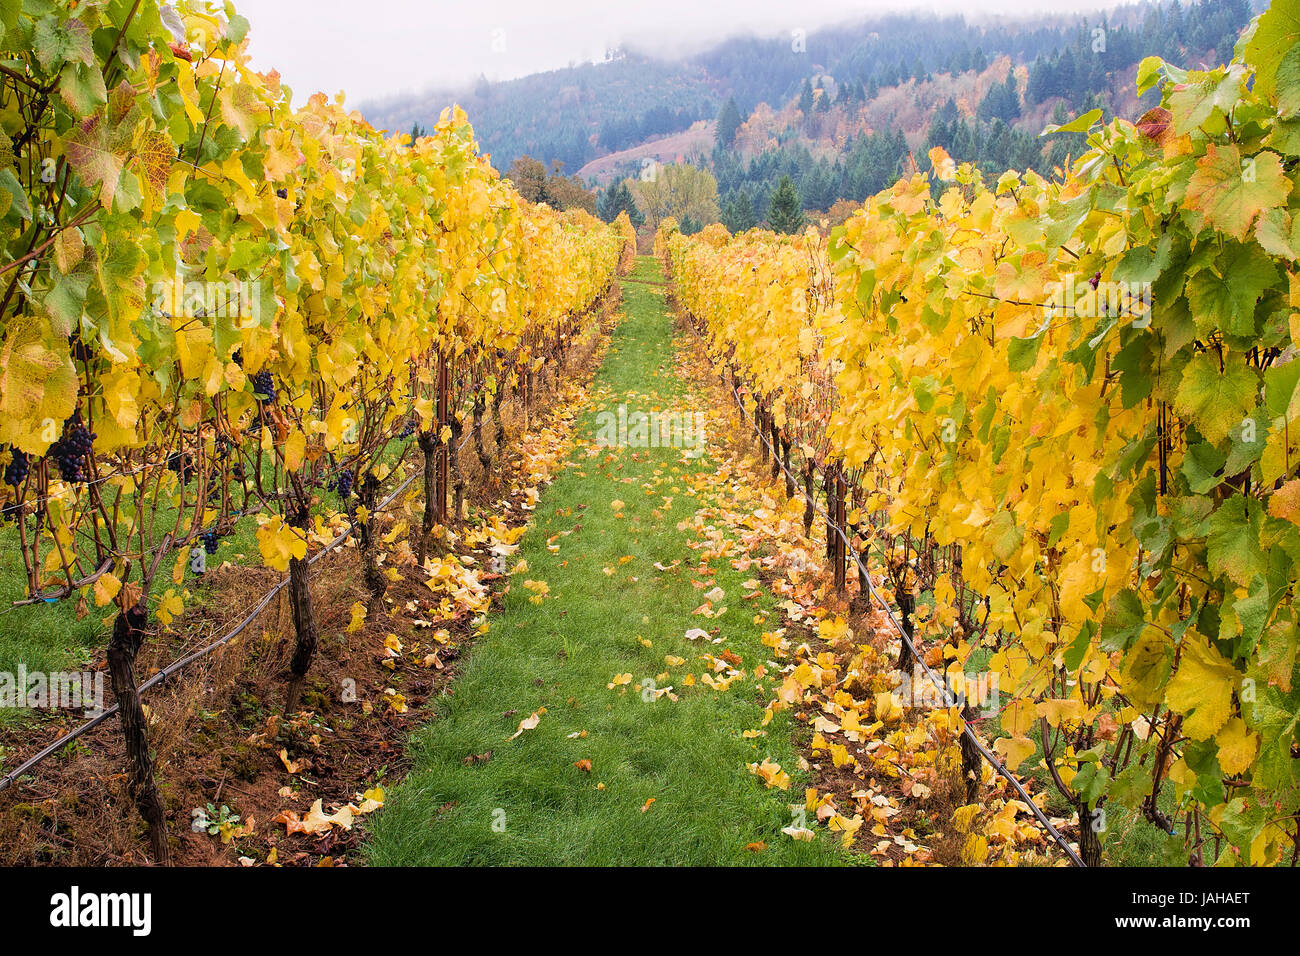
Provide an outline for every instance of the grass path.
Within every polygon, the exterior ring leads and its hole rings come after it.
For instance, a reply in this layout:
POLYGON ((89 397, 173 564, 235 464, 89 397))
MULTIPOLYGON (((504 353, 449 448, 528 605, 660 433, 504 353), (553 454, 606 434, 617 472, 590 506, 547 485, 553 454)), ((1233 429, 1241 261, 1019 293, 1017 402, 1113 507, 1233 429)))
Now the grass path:
POLYGON ((519 552, 528 570, 516 576, 488 635, 480 638, 451 694, 437 703, 437 717, 412 738, 413 771, 375 818, 368 856, 375 865, 765 864, 832 863, 843 858, 823 840, 802 843, 780 832, 794 822, 790 805, 804 800, 799 774, 789 790, 769 789, 745 765, 770 758, 792 772, 797 761, 787 714, 780 715, 761 736, 744 736, 757 729, 772 686, 752 673, 770 653, 760 642, 773 599, 742 600, 741 582, 751 577, 720 557, 701 567, 695 531, 677 529, 707 499, 716 462, 685 459, 679 449, 596 448, 597 413, 625 403, 630 410, 694 411, 700 404, 674 369, 675 338, 657 262, 643 257, 625 287, 624 315, 594 384, 569 461, 542 498, 519 552), (739 654, 743 673, 723 692, 706 685, 701 676, 713 671, 703 655, 739 654), (730 609, 715 621, 692 613, 716 584, 727 593, 717 604, 730 609), (687 630, 718 628, 724 643, 685 639, 687 630), (523 580, 545 581, 550 591, 538 605, 523 580), (646 701, 646 679, 678 696, 646 701), (544 708, 537 726, 510 740, 522 720, 544 708), (608 686, 620 673, 633 675, 629 684, 608 686), (491 759, 465 761, 491 751, 491 759))

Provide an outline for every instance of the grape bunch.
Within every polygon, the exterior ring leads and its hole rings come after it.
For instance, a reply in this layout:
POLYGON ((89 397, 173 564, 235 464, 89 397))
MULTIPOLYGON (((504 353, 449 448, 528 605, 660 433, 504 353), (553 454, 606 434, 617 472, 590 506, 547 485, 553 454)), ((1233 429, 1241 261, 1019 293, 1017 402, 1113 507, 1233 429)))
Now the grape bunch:
POLYGON ((218 539, 215 531, 207 531, 202 536, 202 542, 206 553, 210 555, 215 555, 218 550, 218 539))
POLYGON ((263 370, 254 374, 251 379, 255 394, 269 404, 276 404, 276 391, 273 377, 269 371, 263 370))
POLYGON ((29 472, 29 458, 21 449, 11 448, 11 461, 6 467, 4 473, 4 483, 14 486, 20 485, 26 478, 29 472))
POLYGON ((349 470, 345 470, 331 483, 330 488, 338 493, 340 497, 345 500, 350 496, 353 484, 353 473, 349 470))
POLYGON ((78 333, 75 332, 69 335, 69 343, 74 360, 85 362, 90 362, 93 358, 93 353, 87 344, 83 341, 78 333))
POLYGON ((405 422, 401 431, 399 433, 397 437, 403 439, 409 437, 416 431, 417 425, 417 417, 411 417, 405 422))
POLYGON ((167 458, 167 466, 169 470, 179 474, 182 484, 188 484, 197 471, 193 463, 192 456, 187 452, 174 452, 167 458))
POLYGON ((93 452, 93 443, 96 437, 81 420, 80 412, 76 412, 65 424, 63 436, 51 446, 48 456, 54 459, 58 466, 62 480, 71 483, 84 482, 88 480, 87 459, 93 452))

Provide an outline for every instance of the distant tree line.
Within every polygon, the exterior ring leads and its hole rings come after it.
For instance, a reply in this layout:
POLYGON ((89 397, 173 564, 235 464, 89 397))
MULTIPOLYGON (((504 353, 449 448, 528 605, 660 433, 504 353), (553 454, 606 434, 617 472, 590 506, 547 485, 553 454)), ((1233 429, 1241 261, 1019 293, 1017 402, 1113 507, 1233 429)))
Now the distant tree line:
POLYGON ((1210 51, 1216 63, 1228 62, 1236 39, 1253 15, 1249 0, 1207 0, 1191 5, 1175 0, 1167 5, 1148 5, 1140 25, 1112 24, 1106 17, 1096 23, 1081 23, 1061 49, 1039 54, 1032 63, 1025 92, 1026 103, 1033 105, 1058 96, 1077 109, 1094 95, 1108 91, 1113 75, 1152 55, 1179 62, 1184 54, 1210 51))
POLYGON ((531 202, 547 204, 562 211, 571 208, 581 208, 594 215, 597 213, 597 195, 588 189, 579 176, 564 176, 561 171, 564 165, 556 160, 549 171, 540 161, 526 155, 515 159, 504 177, 511 181, 523 198, 531 202))
MULTIPOLYGON (((816 157, 803 142, 791 142, 747 160, 730 151, 720 148, 715 150, 712 160, 724 211, 743 196, 759 220, 767 216, 767 204, 782 178, 789 178, 800 199, 802 209, 825 211, 839 198, 861 201, 888 187, 897 180, 910 151, 901 128, 858 135, 834 160, 816 157)), ((743 205, 735 208, 738 214, 743 212, 743 205)))

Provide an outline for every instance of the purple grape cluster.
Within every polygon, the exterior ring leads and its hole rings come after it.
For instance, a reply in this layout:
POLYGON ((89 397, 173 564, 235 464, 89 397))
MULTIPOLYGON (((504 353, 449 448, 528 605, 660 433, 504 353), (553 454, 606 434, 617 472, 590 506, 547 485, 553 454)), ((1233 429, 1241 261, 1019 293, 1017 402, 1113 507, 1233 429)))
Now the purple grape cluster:
POLYGON ((346 500, 351 494, 354 478, 353 473, 349 470, 345 470, 336 477, 334 481, 329 485, 330 489, 336 491, 342 499, 346 500))
POLYGON ((167 458, 167 465, 168 469, 180 475, 182 484, 188 484, 197 471, 193 463, 192 456, 187 452, 174 452, 167 458))
POLYGON ((51 446, 48 456, 54 459, 58 466, 62 480, 71 483, 88 481, 87 461, 93 450, 93 445, 96 435, 90 432, 81 419, 79 411, 65 423, 63 436, 51 446))
POLYGON ((93 353, 86 343, 83 341, 78 333, 74 332, 69 337, 69 342, 73 357, 78 361, 85 362, 89 362, 93 357, 93 353))
POLYGON ((414 417, 407 419, 397 437, 403 439, 411 436, 416 431, 417 425, 417 419, 414 417))
POLYGON ((276 404, 276 391, 273 377, 269 371, 264 370, 254 374, 251 378, 254 392, 258 397, 269 404, 276 404))
POLYGON ((215 531, 207 531, 202 536, 202 542, 206 553, 210 555, 215 555, 218 550, 218 539, 215 531))
POLYGON ((4 473, 4 483, 17 487, 28 477, 30 463, 27 455, 19 449, 11 447, 11 461, 6 467, 4 473))

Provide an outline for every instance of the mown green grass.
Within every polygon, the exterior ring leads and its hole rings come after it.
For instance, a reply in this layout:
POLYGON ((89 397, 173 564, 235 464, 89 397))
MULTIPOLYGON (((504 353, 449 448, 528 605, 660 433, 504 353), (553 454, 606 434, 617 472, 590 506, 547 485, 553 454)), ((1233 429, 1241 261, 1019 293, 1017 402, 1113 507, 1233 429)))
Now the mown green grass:
POLYGON ((758 728, 772 688, 770 675, 760 692, 751 672, 769 657, 759 638, 769 624, 753 622, 756 612, 770 611, 773 601, 741 602, 740 582, 750 577, 723 561, 713 562, 729 611, 715 623, 691 612, 705 600, 692 581, 696 557, 677 525, 700 505, 683 476, 712 468, 707 459, 686 463, 675 449, 618 450, 615 462, 585 455, 600 412, 625 400, 631 409, 693 410, 686 383, 673 372, 674 336, 661 288, 643 283, 663 281, 656 262, 642 257, 625 290, 625 313, 592 391, 597 400, 580 420, 578 444, 568 466, 545 492, 518 556, 527 561, 527 573, 516 576, 488 635, 477 640, 464 671, 437 705, 437 717, 412 739, 413 771, 373 819, 368 859, 376 865, 488 865, 827 864, 846 860, 828 841, 799 842, 780 832, 794 821, 790 804, 803 804, 803 789, 787 714, 774 719, 765 736, 746 740, 742 731, 758 728), (708 670, 698 656, 725 648, 742 656, 748 676, 725 692, 682 685, 685 674, 708 670), (768 789, 745 766, 769 756, 796 776, 791 790, 768 789), (648 702, 632 687, 666 671, 679 699, 648 702), (686 630, 719 625, 727 641, 717 646, 684 639, 686 630), (531 603, 523 579, 547 581, 551 592, 541 605, 531 603), (545 706, 539 725, 510 741, 520 721, 545 706), (618 672, 635 675, 625 694, 607 686, 618 672), (546 549, 549 537, 570 530, 555 553, 546 549), (683 566, 663 574, 652 565, 681 559, 683 566), (671 494, 674 504, 657 520, 652 513, 671 494), (677 668, 664 663, 670 653, 688 661, 677 668), (609 503, 617 498, 626 503, 620 519, 609 503), (465 758, 490 752, 492 759, 465 764, 465 758), (746 846, 761 841, 768 849, 755 853, 746 846), (652 498, 641 485, 657 481, 652 498), (590 774, 574 765, 590 759, 590 774))

